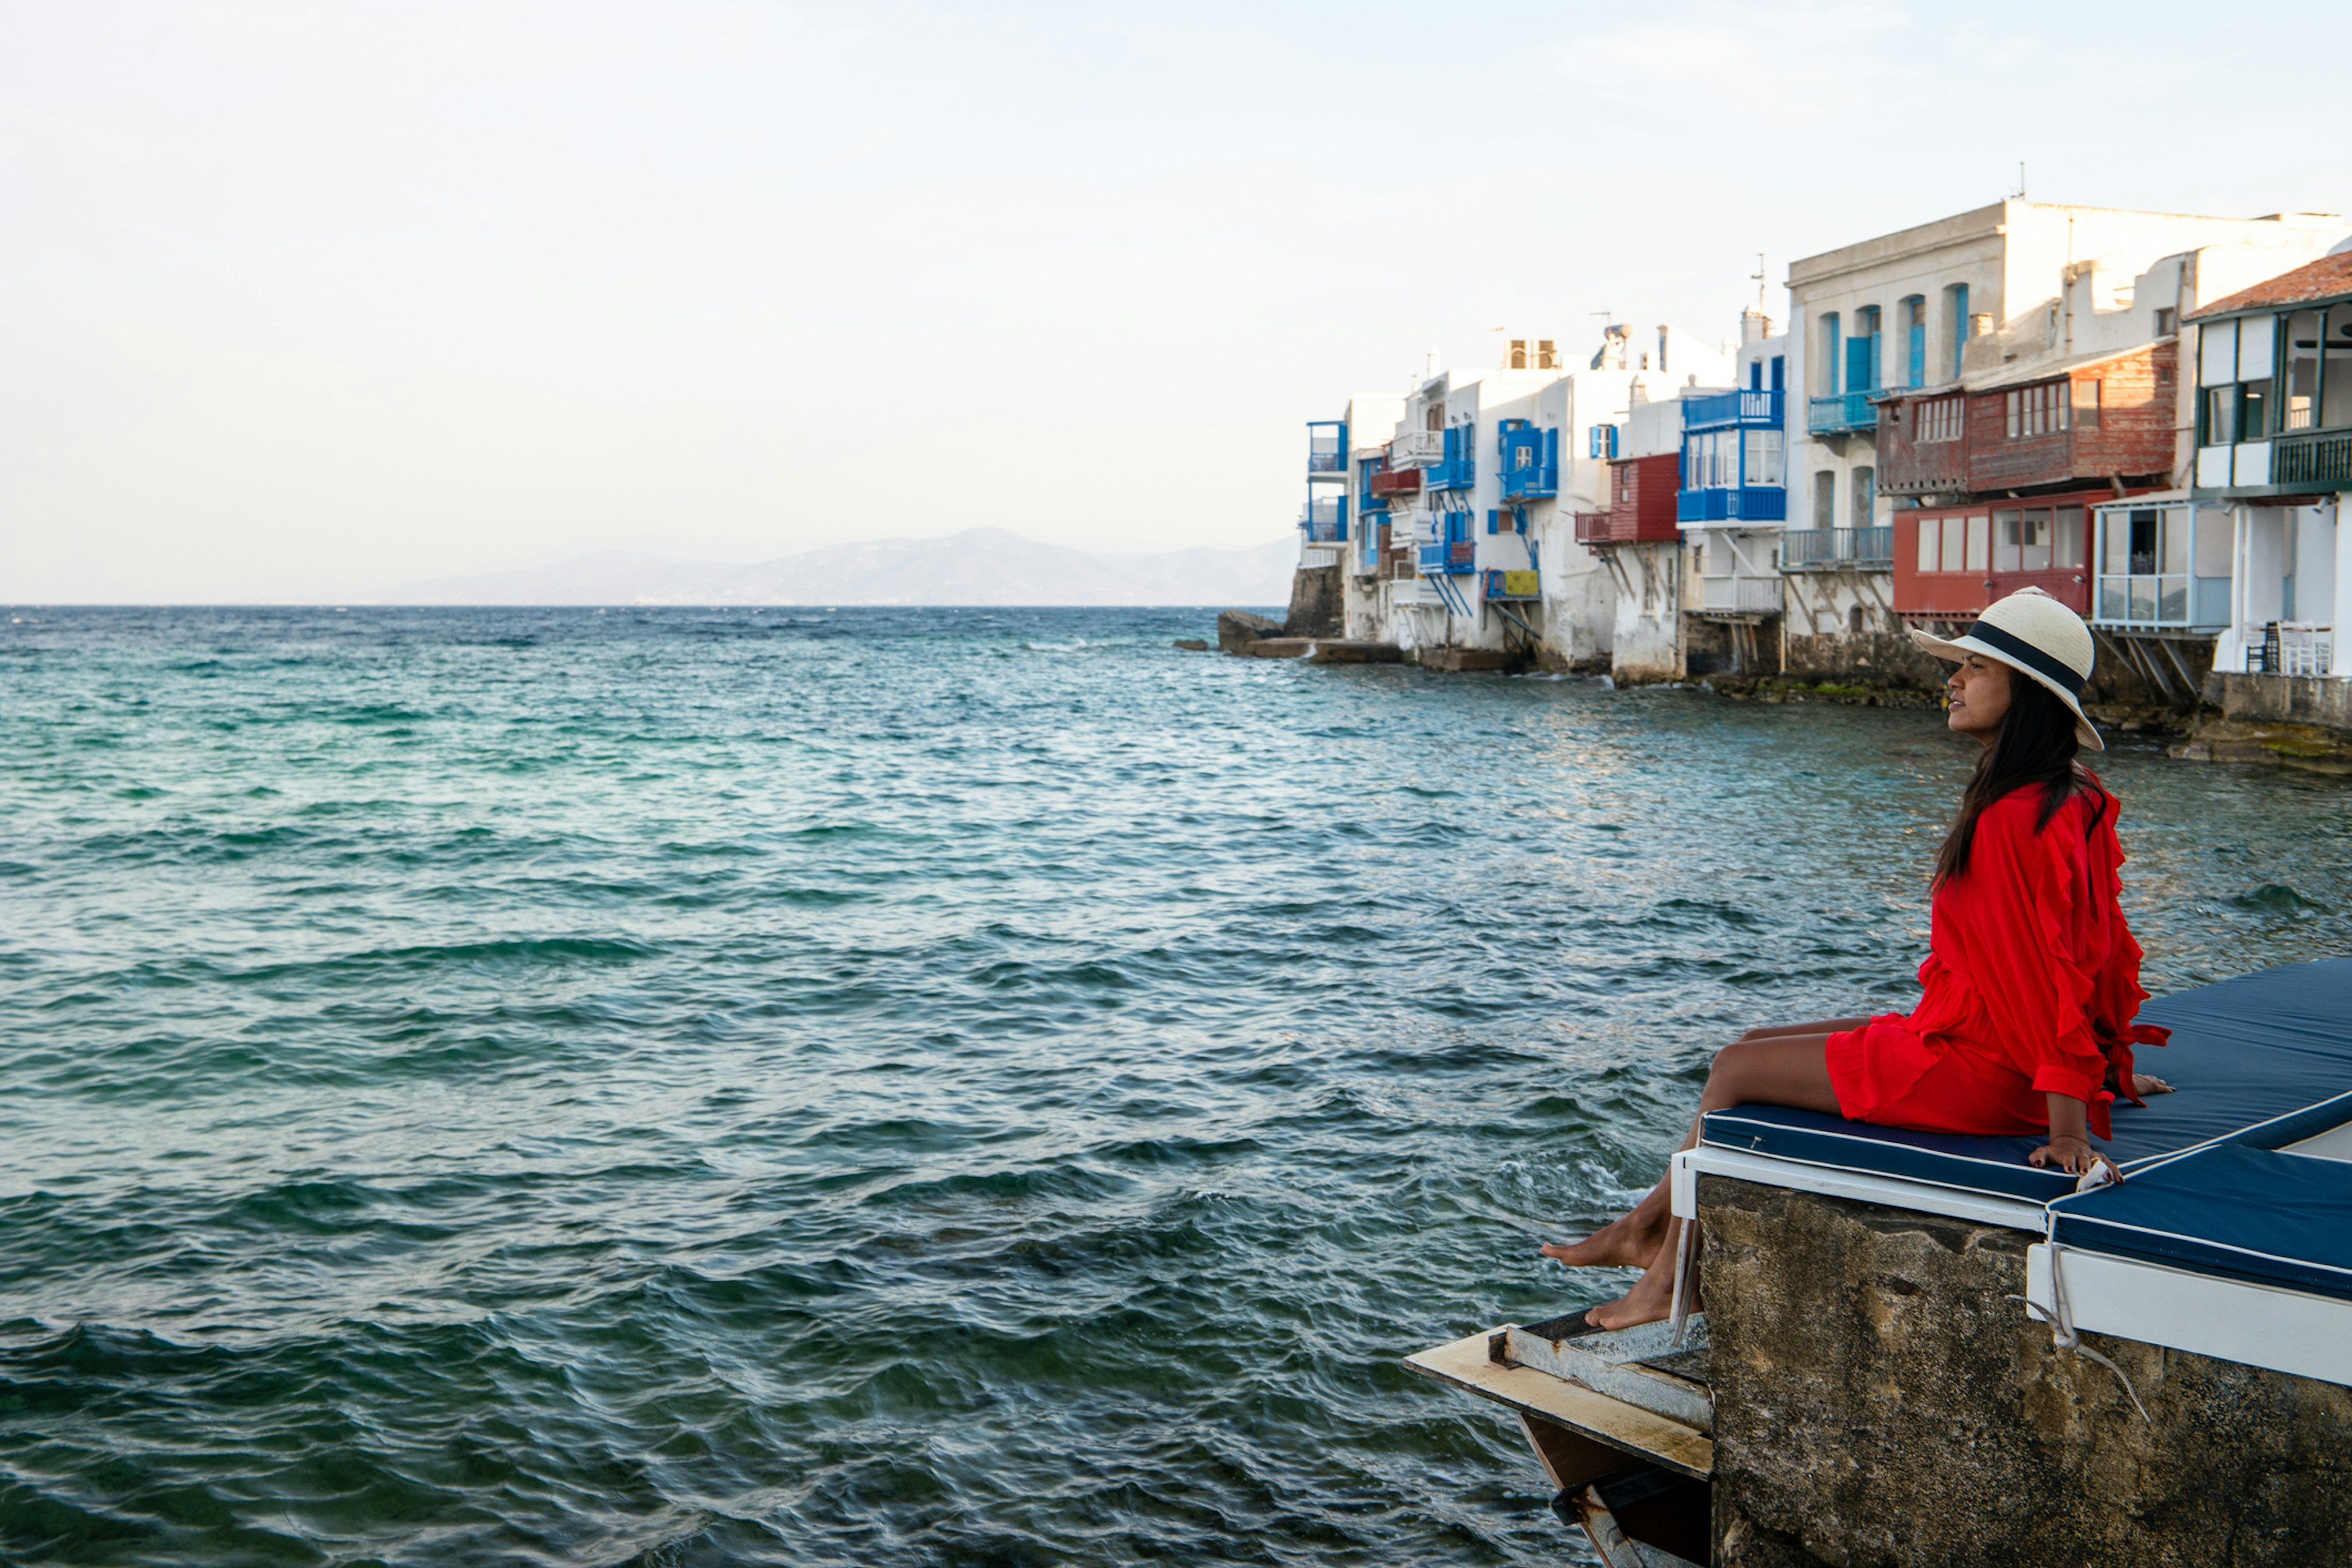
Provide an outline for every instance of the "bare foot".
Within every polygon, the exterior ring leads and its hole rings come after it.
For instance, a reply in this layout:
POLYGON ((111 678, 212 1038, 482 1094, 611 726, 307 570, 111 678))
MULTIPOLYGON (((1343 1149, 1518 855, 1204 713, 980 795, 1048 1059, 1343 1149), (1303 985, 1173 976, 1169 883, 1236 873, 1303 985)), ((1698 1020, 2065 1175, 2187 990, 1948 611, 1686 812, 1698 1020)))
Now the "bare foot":
POLYGON ((1665 1320, 1672 1312, 1673 1258, 1662 1256, 1622 1300, 1586 1310, 1587 1321, 1604 1330, 1615 1330, 1665 1320))
POLYGON ((2137 1092, 2143 1099, 2150 1095, 2175 1092, 2174 1088, 2167 1081, 2153 1075, 2143 1073, 2134 1073, 2134 1082, 2137 1092))
POLYGON ((1571 1267, 1619 1267, 1647 1268, 1657 1256, 1667 1231, 1669 1215, 1664 1204, 1653 1207, 1647 1203, 1580 1241, 1573 1244, 1549 1243, 1539 1247, 1542 1255, 1571 1267))

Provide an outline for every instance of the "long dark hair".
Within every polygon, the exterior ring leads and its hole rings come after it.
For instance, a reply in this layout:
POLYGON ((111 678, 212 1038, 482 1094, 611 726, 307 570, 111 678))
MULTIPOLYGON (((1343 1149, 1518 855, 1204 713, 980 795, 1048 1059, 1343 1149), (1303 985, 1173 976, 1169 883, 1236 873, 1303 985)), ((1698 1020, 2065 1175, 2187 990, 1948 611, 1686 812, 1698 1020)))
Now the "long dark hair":
POLYGON ((2038 784, 2044 790, 2034 830, 2042 831, 2071 795, 2079 791, 2094 801, 2094 827, 2105 812, 2109 799, 2095 779, 2076 763, 2079 744, 2074 713, 2042 684, 2011 669, 2010 702, 1993 742, 1984 749, 1963 795, 1957 816, 1937 856, 1934 882, 1938 885, 1966 871, 1978 820, 1988 807, 2019 788, 2038 784))

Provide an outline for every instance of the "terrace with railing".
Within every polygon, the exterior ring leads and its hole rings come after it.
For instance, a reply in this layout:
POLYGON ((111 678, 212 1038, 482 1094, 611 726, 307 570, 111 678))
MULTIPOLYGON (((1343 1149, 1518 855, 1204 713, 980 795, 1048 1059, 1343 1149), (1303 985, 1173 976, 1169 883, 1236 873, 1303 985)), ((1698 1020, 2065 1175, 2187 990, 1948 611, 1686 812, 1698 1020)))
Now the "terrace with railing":
POLYGON ((1345 497, 1318 497, 1302 505, 1299 526, 1308 543, 1343 543, 1348 538, 1348 505, 1345 497))
POLYGON ((1415 430, 1400 433, 1390 443, 1390 467, 1392 472, 1424 468, 1437 463, 1444 457, 1444 432, 1432 430, 1415 430))
POLYGON ((1742 389, 1685 398, 1682 405, 1685 432, 1735 426, 1780 428, 1784 418, 1784 392, 1779 388, 1768 389, 1742 389))
POLYGON ((1344 474, 1348 444, 1347 424, 1343 421, 1314 421, 1308 423, 1309 445, 1307 470, 1310 475, 1322 474, 1344 474))
POLYGON ((2306 434, 2291 433, 2273 438, 2272 455, 2271 483, 2278 487, 2309 486, 2317 490, 2340 490, 2352 489, 2352 430, 2306 434))
POLYGON ((1429 468, 1426 481, 1427 489, 1433 491, 1465 491, 1473 487, 1475 474, 1475 424, 1451 426, 1443 432, 1443 457, 1429 468))
POLYGON ((1798 571, 1891 571, 1894 563, 1892 526, 1853 529, 1795 530, 1782 533, 1780 568, 1783 573, 1798 571))
POLYGON ((1878 415, 1871 400, 1875 394, 1874 389, 1811 397, 1809 403, 1808 429, 1811 435, 1843 435, 1875 429, 1878 415))
POLYGON ((1778 575, 1765 576, 1745 574, 1706 574, 1699 577, 1702 608, 1710 612, 1777 616, 1781 610, 1782 584, 1778 575))
POLYGON ((2271 622, 2265 625, 2260 640, 2250 640, 2247 648, 2247 672, 2309 678, 2326 678, 2333 670, 2333 626, 2302 623, 2271 622))

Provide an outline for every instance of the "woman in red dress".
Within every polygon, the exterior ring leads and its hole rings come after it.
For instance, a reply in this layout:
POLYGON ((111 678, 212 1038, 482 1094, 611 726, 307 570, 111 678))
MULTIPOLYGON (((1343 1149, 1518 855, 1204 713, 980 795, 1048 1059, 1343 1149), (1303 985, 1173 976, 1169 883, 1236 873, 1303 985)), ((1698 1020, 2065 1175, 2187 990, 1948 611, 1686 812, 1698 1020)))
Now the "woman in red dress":
MULTIPOLYGON (((2134 1070, 2132 1045, 2163 1043, 2165 1030, 2132 1022, 2145 994, 2137 981, 2142 954, 2118 908, 2117 802, 2076 759, 2079 748, 2104 749, 2076 696, 2092 668, 2093 641, 2079 616, 2032 588, 1991 605, 1963 637, 1950 643, 1913 634, 1932 654, 1958 663, 1948 680, 1949 726, 1984 747, 1935 864, 1929 955, 1919 970, 1923 996, 1912 1013, 1754 1029, 1716 1055, 1700 1112, 1759 1102, 1812 1109, 1885 1126, 1977 1134, 2047 1135, 2030 1163, 2079 1175, 2110 1161, 2088 1142, 2111 1137, 2107 1110, 2118 1092, 2134 1101, 2169 1086, 2134 1070)), ((1630 1214, 1581 1242, 1540 1249, 1570 1266, 1644 1267, 1646 1273, 1626 1298, 1587 1312, 1597 1326, 1618 1329, 1668 1315, 1674 1269, 1666 1181, 1630 1214)), ((1682 1147, 1697 1142, 1697 1121, 1682 1147)))

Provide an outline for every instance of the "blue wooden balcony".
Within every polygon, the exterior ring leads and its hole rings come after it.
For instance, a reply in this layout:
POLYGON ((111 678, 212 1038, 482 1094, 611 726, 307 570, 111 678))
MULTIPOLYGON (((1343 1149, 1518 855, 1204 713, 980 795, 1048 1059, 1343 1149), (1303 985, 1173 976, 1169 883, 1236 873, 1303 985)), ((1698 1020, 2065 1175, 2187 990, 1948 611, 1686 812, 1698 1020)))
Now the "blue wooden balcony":
POLYGON ((1299 526, 1309 542, 1321 543, 1344 542, 1348 537, 1348 502, 1345 497, 1322 496, 1315 498, 1302 507, 1299 526))
POLYGON ((1781 521, 1786 518, 1786 489, 1780 486, 1747 486, 1680 490, 1677 496, 1677 521, 1690 523, 1740 521, 1781 521))
POLYGON ((1308 421, 1309 445, 1307 470, 1310 475, 1322 474, 1343 475, 1345 470, 1348 438, 1347 424, 1343 421, 1308 421))
POLYGON ((1475 424, 1451 426, 1443 431, 1443 458, 1427 469, 1425 488, 1428 491, 1458 491, 1470 489, 1475 483, 1475 424))
POLYGON ((1810 398, 1809 432, 1814 435, 1841 435, 1874 429, 1877 423, 1877 411, 1872 401, 1875 388, 1810 398))
POLYGON ((1779 389, 1743 389, 1682 400, 1685 432, 1729 427, 1780 427, 1785 416, 1784 393, 1779 389))
POLYGON ((1421 574, 1425 576, 1454 575, 1468 575, 1475 573, 1475 548, 1474 543, 1466 542, 1427 543, 1418 548, 1418 563, 1421 574))
POLYGON ((1499 437, 1503 499, 1514 502, 1554 497, 1558 494, 1558 430, 1537 428, 1525 420, 1505 420, 1499 437))

